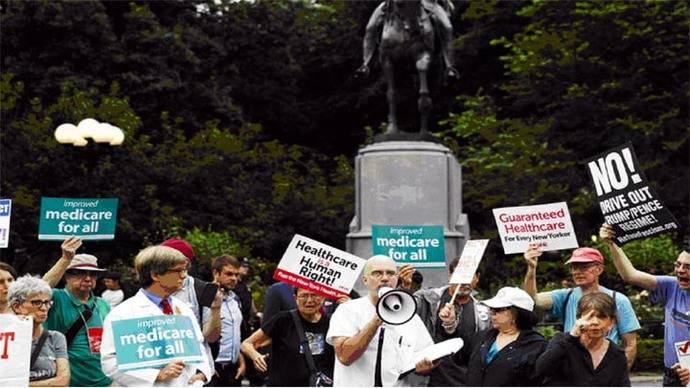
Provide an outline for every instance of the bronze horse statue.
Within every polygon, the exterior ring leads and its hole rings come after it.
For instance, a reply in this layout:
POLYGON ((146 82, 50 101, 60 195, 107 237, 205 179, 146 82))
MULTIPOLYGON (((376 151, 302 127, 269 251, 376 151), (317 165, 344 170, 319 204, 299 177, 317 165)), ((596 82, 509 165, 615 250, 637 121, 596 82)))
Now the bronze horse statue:
POLYGON ((439 35, 446 67, 445 76, 456 79, 458 74, 452 65, 451 55, 452 27, 445 12, 449 12, 450 0, 446 0, 446 11, 434 0, 385 0, 374 12, 370 18, 364 40, 364 63, 357 71, 358 76, 367 76, 369 72, 368 65, 373 56, 374 48, 374 34, 382 24, 382 28, 379 49, 379 56, 387 86, 388 116, 387 135, 399 132, 397 121, 396 86, 395 80, 396 70, 414 62, 418 77, 418 107, 420 115, 420 134, 426 134, 428 130, 428 120, 432 107, 428 84, 428 76, 439 35))

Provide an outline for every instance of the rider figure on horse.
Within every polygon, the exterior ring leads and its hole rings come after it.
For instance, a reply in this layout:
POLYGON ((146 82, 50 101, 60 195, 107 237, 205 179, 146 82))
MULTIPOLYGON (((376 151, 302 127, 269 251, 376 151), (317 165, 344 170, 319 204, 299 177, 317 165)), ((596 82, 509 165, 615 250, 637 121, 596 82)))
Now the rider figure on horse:
MULTIPOLYGON (((441 51, 444 61, 446 67, 445 72, 446 77, 451 78, 459 78, 458 71, 454 68, 454 64, 452 52, 453 28, 449 18, 449 13, 453 11, 454 7, 451 0, 420 0, 425 11, 429 13, 436 27, 440 33, 441 45, 441 51), (445 3, 445 7, 438 3, 440 2, 445 3)), ((376 45, 376 36, 385 21, 385 17, 387 4, 389 0, 385 0, 374 11, 370 17, 366 29, 363 44, 363 64, 356 72, 366 77, 369 73, 369 63, 373 57, 376 45)))

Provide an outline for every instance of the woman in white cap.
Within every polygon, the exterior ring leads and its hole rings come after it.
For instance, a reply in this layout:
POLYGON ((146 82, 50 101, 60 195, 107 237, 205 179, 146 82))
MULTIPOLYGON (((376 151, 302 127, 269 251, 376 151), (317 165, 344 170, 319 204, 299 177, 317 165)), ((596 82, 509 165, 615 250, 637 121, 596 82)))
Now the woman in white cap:
POLYGON ((534 303, 531 297, 523 290, 513 287, 504 287, 492 298, 481 303, 490 308, 492 328, 475 334, 467 338, 462 339, 466 342, 462 352, 469 355, 467 382, 468 386, 535 386, 540 385, 541 381, 535 370, 535 363, 540 354, 545 350, 547 343, 543 336, 532 329, 538 320, 533 311, 534 303))
POLYGON ((537 373, 548 378, 547 384, 553 386, 630 386, 626 357, 624 351, 613 342, 606 338, 608 333, 616 322, 616 307, 613 298, 601 292, 585 294, 579 301, 576 314, 577 319, 570 333, 557 333, 551 341, 547 349, 539 358, 536 365, 537 373))

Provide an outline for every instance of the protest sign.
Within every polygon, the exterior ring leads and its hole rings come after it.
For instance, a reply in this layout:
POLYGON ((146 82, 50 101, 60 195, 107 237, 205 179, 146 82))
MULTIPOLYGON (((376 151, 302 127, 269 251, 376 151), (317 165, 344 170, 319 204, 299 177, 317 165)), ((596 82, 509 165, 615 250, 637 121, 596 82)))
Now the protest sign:
POLYGON ((11 208, 11 199, 0 199, 0 248, 7 248, 8 246, 10 226, 11 208))
MULTIPOLYGON (((680 366, 686 369, 690 369, 690 341, 683 341, 679 342, 676 342, 674 345, 679 362, 680 366)), ((689 382, 686 386, 690 386, 689 382)))
POLYGON ((482 239, 480 240, 468 240, 463 249, 461 256, 449 282, 451 284, 470 284, 475 273, 479 265, 489 241, 488 239, 482 239))
POLYGON ((0 386, 18 386, 25 387, 29 385, 31 347, 33 327, 33 323, 31 318, 20 317, 14 314, 0 314, 0 386))
POLYGON ((192 321, 189 317, 178 315, 163 315, 158 316, 112 321, 113 341, 117 358, 118 370, 123 371, 147 368, 162 367, 175 360, 180 360, 186 363, 196 363, 203 362, 202 348, 194 330, 192 321))
POLYGON ((379 254, 385 255, 393 259, 400 264, 411 264, 417 267, 445 267, 445 256, 444 227, 440 225, 423 226, 415 225, 372 225, 372 251, 374 255, 379 254))
POLYGON ((295 234, 273 275, 274 279, 305 289, 328 298, 337 299, 343 296, 348 296, 366 261, 349 253, 297 234, 295 234))
POLYGON ((493 209, 494 215, 505 254, 521 253, 525 252, 530 244, 538 244, 542 251, 560 250, 579 247, 571 220, 567 204, 563 202, 555 203, 529 206, 513 207, 493 209))
POLYGON ((621 244, 637 239, 649 237, 675 229, 679 229, 679 224, 661 201, 659 196, 650 186, 639 165, 633 149, 632 143, 627 143, 587 160, 588 171, 595 187, 599 207, 607 224, 611 225, 616 233, 616 243, 621 244))
POLYGON ((77 236, 84 240, 114 240, 115 234, 118 200, 117 198, 58 198, 42 197, 39 225, 38 240, 63 240, 70 236, 77 236))

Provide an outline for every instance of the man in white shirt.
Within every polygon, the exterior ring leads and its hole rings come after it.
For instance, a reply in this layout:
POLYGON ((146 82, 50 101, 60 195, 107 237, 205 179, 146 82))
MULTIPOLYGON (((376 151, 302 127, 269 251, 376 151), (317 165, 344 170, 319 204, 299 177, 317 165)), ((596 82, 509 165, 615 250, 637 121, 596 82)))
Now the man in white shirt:
MULTIPOLYGON (((411 383, 403 379, 398 379, 406 364, 410 361, 413 354, 433 344, 433 341, 421 319, 415 314, 409 321, 401 325, 385 325, 376 312, 376 306, 378 302, 378 292, 381 287, 396 287, 398 280, 398 273, 395 262, 387 256, 377 255, 370 258, 366 263, 362 279, 369 292, 367 296, 349 301, 341 305, 333 315, 327 335, 327 342, 334 347, 336 355, 333 381, 335 386, 407 386, 411 383)), ((416 364, 415 372, 419 374, 428 374, 434 367, 431 361, 424 359, 416 364)))
POLYGON ((239 297, 232 291, 238 283, 241 264, 234 256, 224 255, 213 259, 212 270, 214 281, 219 284, 223 293, 222 302, 220 307, 221 323, 221 334, 218 344, 218 354, 215 360, 215 375, 212 381, 212 386, 240 386, 246 367, 244 357, 240 352, 242 315, 239 297))
POLYGON ((106 289, 101 295, 102 298, 107 301, 111 308, 111 309, 115 307, 121 303, 124 299, 124 293, 120 285, 120 281, 121 275, 116 272, 108 272, 103 278, 103 282, 106 288, 106 289))

